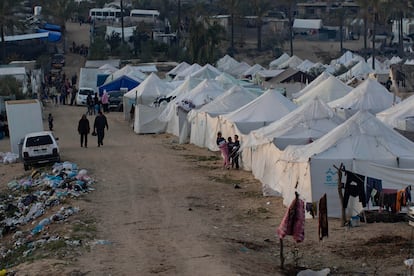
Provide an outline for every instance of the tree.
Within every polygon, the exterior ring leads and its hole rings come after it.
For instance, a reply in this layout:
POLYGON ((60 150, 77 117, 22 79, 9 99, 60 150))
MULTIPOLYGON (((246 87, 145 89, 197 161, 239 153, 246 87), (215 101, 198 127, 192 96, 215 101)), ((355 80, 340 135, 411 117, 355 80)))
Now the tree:
POLYGON ((65 22, 69 19, 71 18, 72 14, 76 9, 76 4, 74 0, 52 0, 54 1, 46 0, 41 0, 40 2, 42 6, 42 11, 45 16, 48 16, 53 19, 54 23, 63 27, 65 26, 65 22))
POLYGON ((235 16, 238 14, 239 10, 238 10, 240 2, 238 1, 240 0, 227 0, 226 2, 225 0, 225 5, 230 15, 230 25, 231 29, 230 48, 230 52, 233 53, 234 53, 235 48, 234 47, 234 26, 235 16))
POLYGON ((1 45, 2 51, 1 55, 3 63, 4 62, 6 57, 6 50, 5 35, 6 29, 13 29, 14 24, 15 22, 12 10, 18 5, 20 4, 15 1, 11 0, 4 0, 0 1, 0 27, 1 45))
POLYGON ((270 1, 268 0, 253 0, 251 3, 253 12, 256 17, 257 38, 257 50, 261 52, 262 44, 262 36, 263 18, 267 13, 270 7, 270 1))
POLYGON ((141 53, 142 49, 142 43, 148 41, 150 37, 149 36, 146 29, 144 24, 142 22, 141 24, 137 26, 135 30, 134 29, 133 34, 130 38, 130 42, 132 42, 134 49, 134 55, 138 56, 138 53, 141 53))
POLYGON ((116 48, 117 49, 121 43, 121 39, 120 34, 116 32, 112 32, 109 38, 107 38, 107 41, 110 46, 110 50, 112 54, 116 48))

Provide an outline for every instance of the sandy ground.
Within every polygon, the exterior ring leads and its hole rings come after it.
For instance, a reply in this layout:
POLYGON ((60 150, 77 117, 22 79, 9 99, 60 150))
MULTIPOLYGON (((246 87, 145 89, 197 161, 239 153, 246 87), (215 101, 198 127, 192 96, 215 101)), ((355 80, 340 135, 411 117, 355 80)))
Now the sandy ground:
MULTIPOLYGON (((250 172, 231 170, 222 170, 218 154, 190 145, 178 145, 176 137, 167 134, 159 135, 135 135, 121 113, 108 113, 109 130, 106 134, 103 147, 97 147, 96 137, 89 136, 88 148, 81 148, 76 130, 78 121, 86 108, 73 106, 46 106, 45 113, 53 113, 55 120, 55 134, 59 137, 62 159, 77 163, 80 167, 85 168, 97 179, 96 190, 75 203, 95 220, 97 229, 96 238, 106 240, 111 243, 93 247, 74 258, 48 258, 23 264, 14 268, 18 275, 247 275, 294 275, 294 268, 304 267, 315 269, 330 268, 333 275, 403 275, 406 271, 402 261, 412 255, 412 228, 405 222, 364 224, 355 228, 341 227, 339 220, 331 219, 329 237, 319 242, 317 218, 306 220, 305 242, 296 245, 290 236, 285 238, 286 269, 281 271, 279 257, 279 240, 275 232, 286 210, 280 197, 262 197, 260 183, 252 177, 250 172), (234 189, 236 183, 242 189, 234 189)), ((24 173, 22 163, 0 166, 0 188, 4 189, 8 181, 24 173)), ((80 34, 77 26, 69 24, 68 29, 70 38, 80 34)), ((8 151, 10 147, 8 138, 0 141, 0 151, 8 151)), ((69 63, 67 71, 72 70, 69 63)), ((93 123, 93 116, 88 118, 93 123)))

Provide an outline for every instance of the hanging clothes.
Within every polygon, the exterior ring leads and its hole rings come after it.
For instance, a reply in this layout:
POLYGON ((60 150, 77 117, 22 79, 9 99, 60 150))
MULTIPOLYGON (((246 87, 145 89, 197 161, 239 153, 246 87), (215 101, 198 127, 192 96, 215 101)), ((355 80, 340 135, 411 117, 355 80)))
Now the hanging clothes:
POLYGON ((305 214, 304 201, 298 198, 295 198, 290 205, 283 218, 281 223, 277 229, 277 233, 280 239, 283 239, 287 235, 292 235, 294 240, 297 242, 302 242, 304 239, 304 234, 305 214))
POLYGON ((316 218, 314 217, 317 216, 317 202, 307 202, 305 206, 306 206, 306 212, 310 213, 312 217, 312 218, 316 218))
POLYGON ((347 208, 348 203, 350 195, 351 196, 355 197, 359 196, 359 201, 362 203, 363 207, 366 207, 366 201, 364 185, 365 180, 365 176, 359 174, 353 173, 349 171, 345 171, 347 177, 346 179, 344 197, 344 204, 343 208, 347 208))
POLYGON ((385 208, 385 210, 390 211, 393 213, 396 213, 396 209, 397 195, 398 190, 396 189, 383 189, 381 193, 380 194, 380 206, 385 208))
POLYGON ((367 204, 371 198, 372 205, 374 206, 378 206, 379 193, 382 191, 382 180, 370 177, 367 177, 366 182, 366 202, 367 204), (377 193, 373 193, 373 190, 377 191, 375 192, 377 193))
POLYGON ((325 193, 320 199, 319 202, 319 216, 318 229, 319 239, 322 240, 324 236, 325 237, 328 237, 328 221, 327 202, 327 197, 325 193))

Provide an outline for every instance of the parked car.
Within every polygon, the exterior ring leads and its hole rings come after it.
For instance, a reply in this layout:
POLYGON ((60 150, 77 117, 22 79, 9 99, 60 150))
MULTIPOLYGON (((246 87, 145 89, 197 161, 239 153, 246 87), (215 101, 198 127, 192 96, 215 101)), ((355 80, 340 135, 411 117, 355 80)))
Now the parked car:
POLYGON ((92 88, 79 88, 78 93, 77 91, 76 101, 76 105, 86 105, 87 103, 87 96, 90 95, 91 95, 93 99, 95 92, 92 88))
POLYGON ((55 54, 52 56, 51 63, 52 68, 59 69, 60 69, 65 66, 65 56, 62 54, 55 54))
POLYGON ((109 110, 122 112, 123 110, 123 95, 127 92, 123 91, 110 91, 109 93, 108 91, 109 99, 109 110))
POLYGON ((49 131, 42 131, 40 132, 36 132, 30 133, 25 136, 23 140, 22 147, 22 157, 24 165, 24 169, 27 170, 31 167, 35 165, 51 163, 60 162, 60 155, 59 148, 57 142, 58 139, 54 137, 53 133, 49 131))

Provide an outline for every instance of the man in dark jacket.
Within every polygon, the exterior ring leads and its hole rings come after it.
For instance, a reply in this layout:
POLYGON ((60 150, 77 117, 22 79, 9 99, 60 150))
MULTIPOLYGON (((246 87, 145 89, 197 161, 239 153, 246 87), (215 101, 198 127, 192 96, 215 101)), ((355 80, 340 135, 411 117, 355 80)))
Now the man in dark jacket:
POLYGON ((104 134, 105 126, 107 130, 109 129, 106 117, 107 116, 103 115, 102 111, 99 110, 94 122, 94 130, 97 134, 98 143, 98 147, 101 147, 99 146, 103 145, 104 134))
POLYGON ((81 119, 79 120, 78 127, 78 131, 80 135, 80 143, 82 148, 84 143, 85 147, 86 149, 87 147, 87 137, 90 131, 90 126, 89 121, 86 116, 87 115, 82 115, 81 119))

